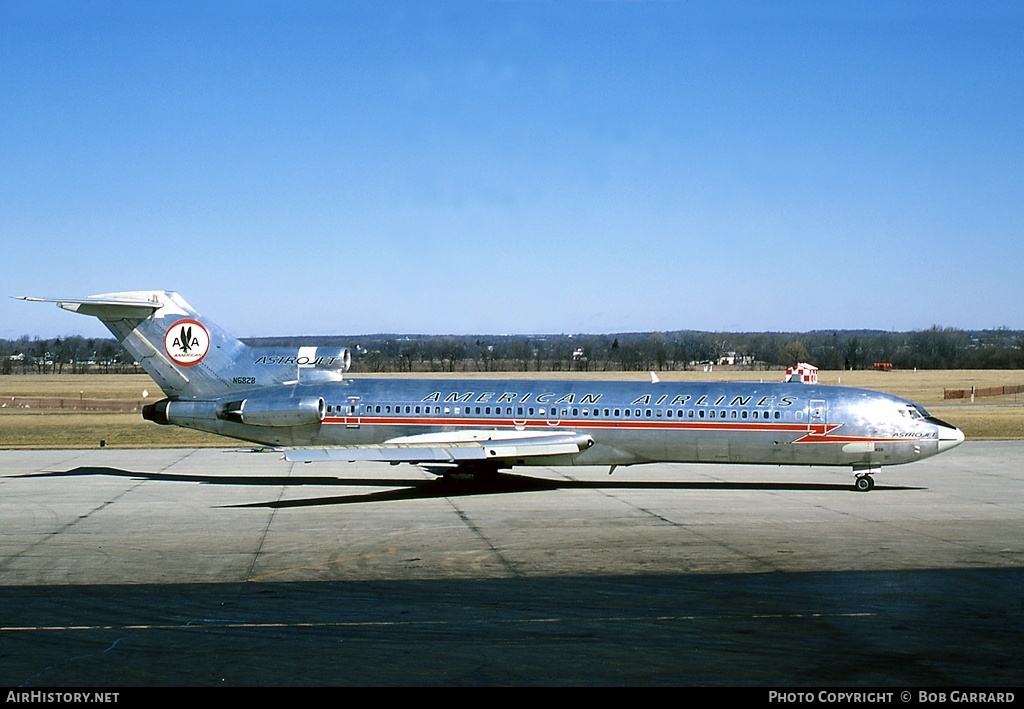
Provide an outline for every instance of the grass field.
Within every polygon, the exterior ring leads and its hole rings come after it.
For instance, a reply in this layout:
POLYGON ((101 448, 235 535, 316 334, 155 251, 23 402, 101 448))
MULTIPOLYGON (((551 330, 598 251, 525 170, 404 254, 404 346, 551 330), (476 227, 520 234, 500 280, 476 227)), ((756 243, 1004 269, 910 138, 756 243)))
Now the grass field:
MULTIPOLYGON (((152 402, 163 397, 155 383, 145 375, 0 375, 0 449, 45 448, 97 448, 103 440, 108 447, 125 448, 152 447, 222 447, 239 445, 235 440, 168 426, 160 426, 144 421, 138 413, 77 412, 65 410, 17 408, 16 397, 152 402)), ((1024 384, 1024 371, 1012 370, 881 371, 819 372, 819 383, 871 388, 905 397, 925 406, 931 413, 963 429, 968 439, 1024 439, 1024 394, 979 399, 943 400, 943 389, 1024 384)), ((754 372, 717 369, 712 372, 676 372, 658 373, 662 381, 781 381, 782 372, 754 372)), ((648 381, 648 373, 540 373, 518 374, 475 374, 431 375, 436 377, 618 379, 648 381)))

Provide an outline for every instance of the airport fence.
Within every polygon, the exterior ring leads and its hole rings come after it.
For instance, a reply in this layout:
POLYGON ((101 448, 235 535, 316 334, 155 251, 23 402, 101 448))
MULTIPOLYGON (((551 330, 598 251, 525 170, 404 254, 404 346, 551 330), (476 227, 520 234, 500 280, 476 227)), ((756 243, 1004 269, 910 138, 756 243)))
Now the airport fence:
POLYGON ((144 403, 140 401, 108 400, 85 399, 79 398, 50 398, 22 397, 0 398, 0 408, 10 408, 56 410, 119 412, 137 412, 142 410, 144 403))
POLYGON ((1018 394, 1024 393, 1024 385, 1005 385, 1007 386, 984 387, 976 387, 953 389, 944 389, 944 399, 960 399, 982 397, 993 397, 1018 394))

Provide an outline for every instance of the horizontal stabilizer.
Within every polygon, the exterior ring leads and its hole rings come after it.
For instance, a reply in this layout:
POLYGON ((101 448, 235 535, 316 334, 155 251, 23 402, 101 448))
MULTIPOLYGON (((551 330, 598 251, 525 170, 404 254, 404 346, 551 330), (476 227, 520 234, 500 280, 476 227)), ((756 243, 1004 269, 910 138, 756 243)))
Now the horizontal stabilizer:
POLYGON ((17 299, 32 302, 45 302, 54 303, 66 310, 103 319, 145 318, 161 308, 164 304, 155 300, 141 298, 124 298, 101 296, 77 299, 68 299, 46 298, 26 296, 16 296, 17 299))

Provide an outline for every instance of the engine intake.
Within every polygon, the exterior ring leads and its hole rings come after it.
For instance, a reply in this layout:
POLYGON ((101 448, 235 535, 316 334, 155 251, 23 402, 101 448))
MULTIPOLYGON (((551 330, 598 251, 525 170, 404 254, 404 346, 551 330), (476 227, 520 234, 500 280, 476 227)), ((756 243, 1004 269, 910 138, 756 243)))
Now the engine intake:
POLYGON ((346 348, 314 347, 299 347, 296 362, 300 368, 310 368, 346 372, 350 369, 352 358, 350 350, 346 348))

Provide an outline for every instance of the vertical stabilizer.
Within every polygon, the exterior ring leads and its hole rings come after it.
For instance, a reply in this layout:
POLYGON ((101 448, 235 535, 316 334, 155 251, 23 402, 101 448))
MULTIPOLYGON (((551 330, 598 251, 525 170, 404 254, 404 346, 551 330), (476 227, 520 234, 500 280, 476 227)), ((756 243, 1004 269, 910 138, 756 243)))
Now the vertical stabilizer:
POLYGON ((198 313, 175 291, 135 291, 98 295, 83 299, 22 298, 26 300, 52 302, 69 311, 97 317, 170 398, 204 398, 218 395, 237 388, 231 384, 231 376, 245 359, 247 346, 198 313))

